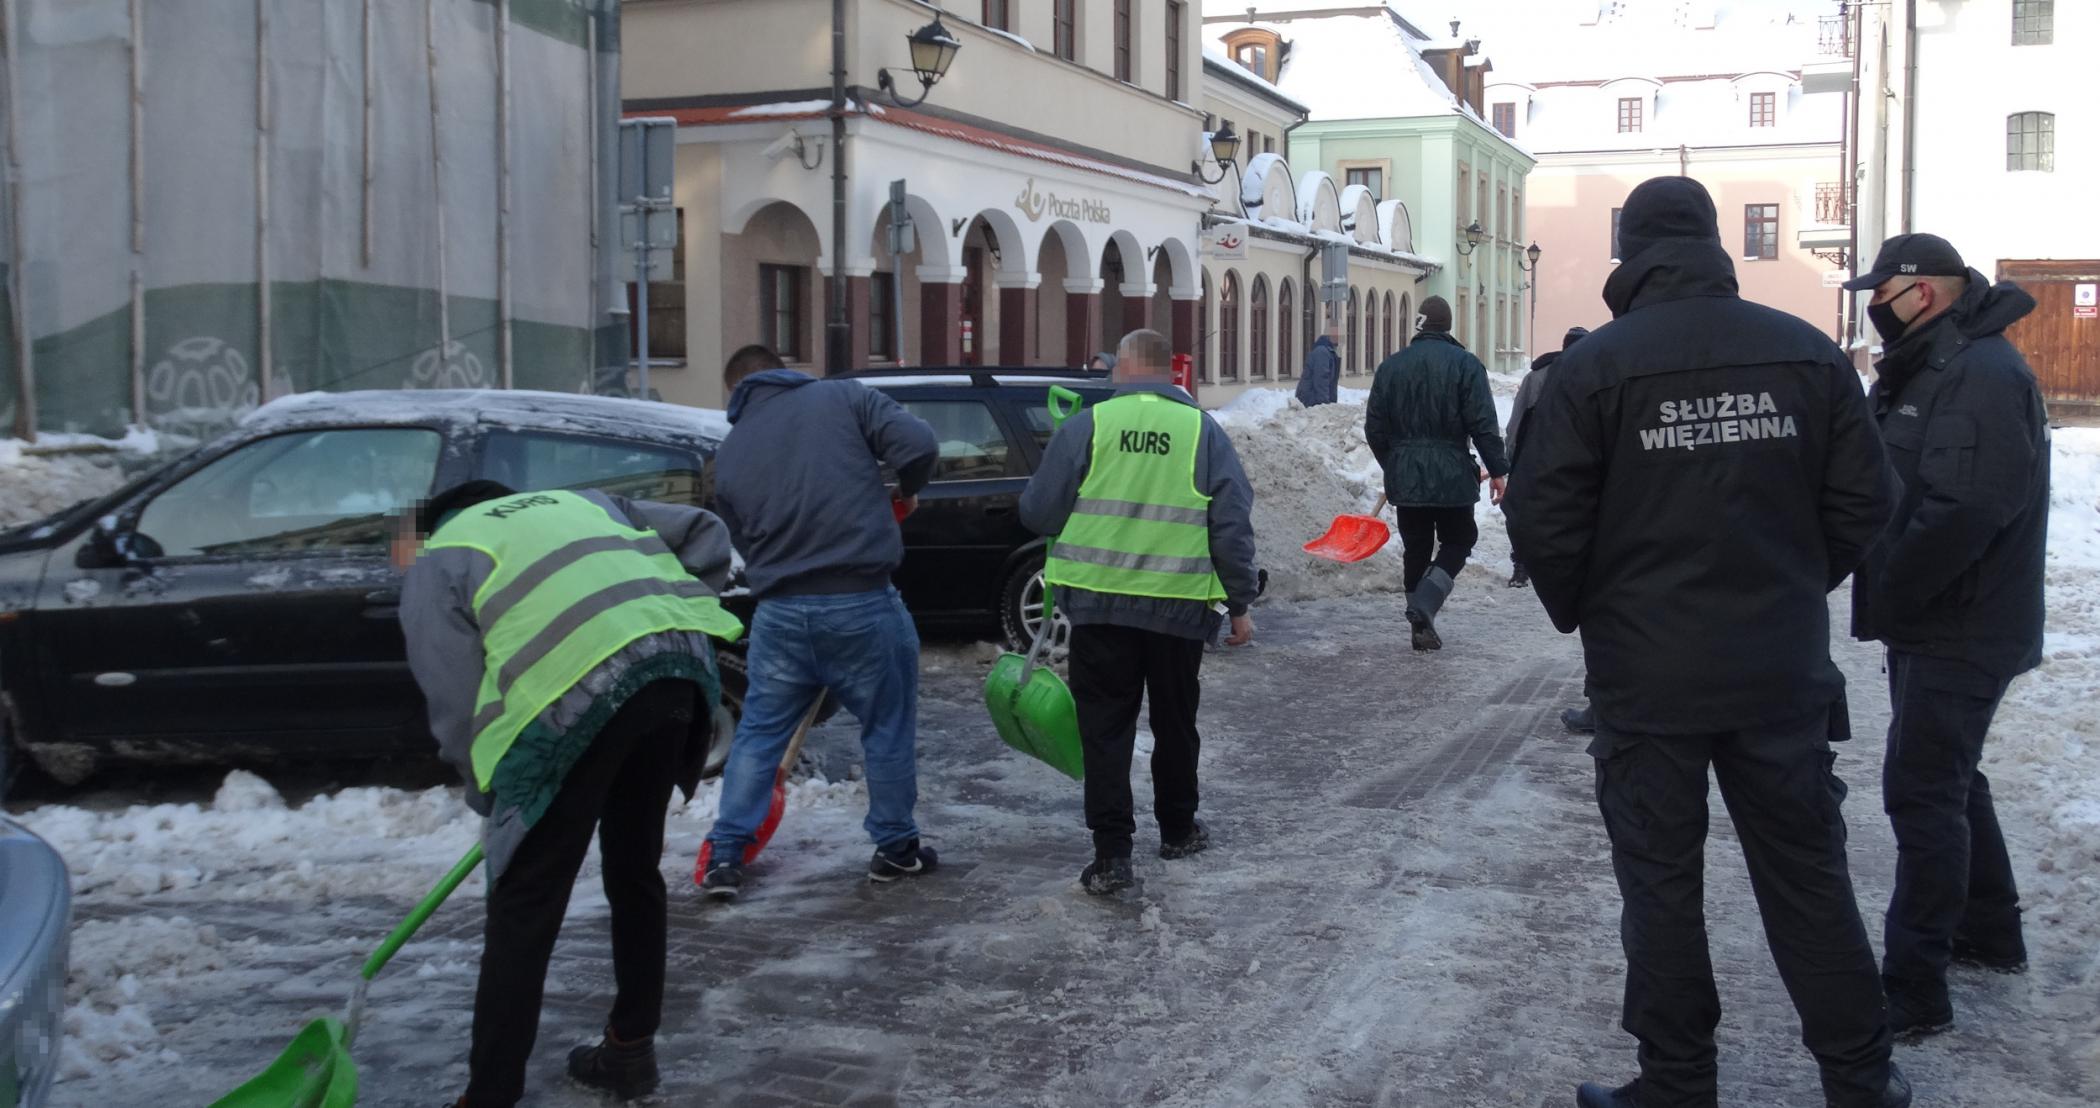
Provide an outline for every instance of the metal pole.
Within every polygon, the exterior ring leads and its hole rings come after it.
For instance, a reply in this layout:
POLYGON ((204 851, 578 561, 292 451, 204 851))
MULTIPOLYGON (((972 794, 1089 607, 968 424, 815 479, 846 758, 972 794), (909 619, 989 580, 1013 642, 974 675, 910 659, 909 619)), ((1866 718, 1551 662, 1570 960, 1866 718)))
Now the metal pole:
POLYGON ((131 397, 134 424, 141 426, 146 424, 144 369, 146 335, 143 274, 145 243, 143 56, 143 0, 130 0, 131 39, 129 53, 130 105, 131 247, 130 298, 131 355, 130 359, 131 397))
POLYGON ((22 169, 19 105, 20 62, 16 42, 20 23, 14 0, 0 0, 0 53, 4 53, 6 74, 4 102, 7 137, 5 152, 5 172, 11 251, 7 294, 13 323, 17 391, 15 435, 33 442, 36 435, 36 405, 33 343, 29 334, 26 307, 26 283, 23 271, 28 252, 23 237, 24 187, 22 169))
POLYGON ((906 347, 904 328, 905 315, 903 289, 903 265, 900 257, 897 262, 892 282, 891 308, 893 317, 892 353, 897 364, 901 367, 906 363, 905 351, 906 347))
POLYGON ((636 127, 638 155, 637 183, 643 192, 634 199, 636 239, 633 245, 636 259, 636 282, 635 305, 637 386, 639 399, 649 400, 649 340, 648 317, 650 243, 649 221, 655 207, 647 193, 647 183, 650 179, 648 126, 636 127))
POLYGON ((371 267, 374 257, 374 203, 375 161, 373 143, 373 126, 375 115, 375 99, 372 73, 374 54, 374 45, 372 0, 362 0, 362 58, 361 185, 361 246, 360 259, 362 267, 371 267))
POLYGON ((437 259, 436 285, 438 308, 439 337, 434 382, 444 382, 446 361, 449 356, 450 339, 444 199, 440 101, 438 81, 438 56, 436 48, 436 0, 426 0, 426 68, 429 90, 434 199, 435 243, 437 259))
POLYGON ((511 224, 511 114, 512 86, 510 60, 511 0, 499 0, 496 12, 498 94, 497 101, 498 193, 496 259, 497 269, 499 325, 498 333, 500 384, 505 389, 514 388, 513 315, 510 246, 511 224))
POLYGON ((269 26, 268 9, 270 0, 256 0, 256 99, 257 125, 255 146, 256 244, 259 398, 264 404, 273 399, 274 362, 273 355, 271 278, 269 263, 269 249, 271 109, 269 95, 269 26))
MULTIPOLYGON (((830 301, 826 331, 825 354, 827 374, 844 372, 850 359, 850 324, 847 314, 847 279, 842 261, 847 236, 847 171, 844 145, 846 134, 846 0, 832 0, 832 105, 830 110, 833 152, 833 209, 831 247, 830 301)), ((898 296, 902 294, 900 273, 898 296)), ((900 355, 903 338, 899 335, 900 355)))

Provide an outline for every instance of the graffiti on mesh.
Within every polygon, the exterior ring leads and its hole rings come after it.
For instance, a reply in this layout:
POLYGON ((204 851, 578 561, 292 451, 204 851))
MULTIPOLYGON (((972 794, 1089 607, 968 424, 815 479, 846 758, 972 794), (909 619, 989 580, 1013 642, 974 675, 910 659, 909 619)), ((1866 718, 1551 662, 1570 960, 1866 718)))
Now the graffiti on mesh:
POLYGON ((444 346, 444 357, 441 361, 435 348, 425 350, 415 358, 403 387, 429 389, 479 389, 493 387, 486 364, 460 342, 454 341, 444 346))
MULTIPOLYGON (((227 428, 261 403, 261 389, 245 354, 219 337, 197 336, 175 342, 149 370, 145 379, 146 423, 157 430, 200 438, 227 428)), ((278 381, 282 391, 288 391, 288 381, 278 381)))

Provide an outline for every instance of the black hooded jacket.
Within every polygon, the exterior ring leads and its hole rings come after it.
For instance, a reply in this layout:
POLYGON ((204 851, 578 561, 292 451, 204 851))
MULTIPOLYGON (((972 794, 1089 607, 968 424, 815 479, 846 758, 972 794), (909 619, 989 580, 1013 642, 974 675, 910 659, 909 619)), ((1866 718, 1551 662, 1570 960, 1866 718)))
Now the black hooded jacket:
POLYGON ((1515 555, 1531 572, 1538 596, 1560 631, 1581 631, 1593 704, 1600 719, 1623 731, 1658 734, 1700 733, 1789 722, 1828 707, 1842 695, 1844 679, 1830 659, 1827 594, 1852 571, 1887 522, 1894 504, 1893 482, 1856 373, 1832 341, 1796 317, 1742 299, 1705 190, 1689 178, 1667 178, 1640 186, 1622 211, 1622 264, 1605 284, 1605 299, 1615 318, 1562 354, 1530 419, 1504 506, 1515 555))
POLYGON ((2001 332, 2036 308, 2034 298, 2009 281, 1994 286, 1972 268, 1967 291, 1951 310, 1910 333, 1887 350, 1869 400, 1904 490, 1894 519, 1854 580, 1853 634, 1909 652, 1968 660, 1997 677, 2009 678, 2039 665, 2043 637, 2045 553, 2050 491, 2050 440, 2045 407, 2027 362, 2001 332))

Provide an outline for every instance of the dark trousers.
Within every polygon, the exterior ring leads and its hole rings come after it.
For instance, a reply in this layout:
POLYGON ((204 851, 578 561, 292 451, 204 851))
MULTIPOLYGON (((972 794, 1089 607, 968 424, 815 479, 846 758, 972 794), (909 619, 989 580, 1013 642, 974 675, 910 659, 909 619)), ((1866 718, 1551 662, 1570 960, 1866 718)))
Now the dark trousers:
POLYGON ((488 896, 485 941, 475 1005, 467 1106, 513 1106, 523 1096, 527 1064, 537 1033, 546 972, 574 882, 597 829, 604 886, 609 904, 616 996, 607 1028, 622 1042, 653 1035, 660 1023, 666 960, 666 888, 660 869, 666 809, 674 785, 678 753, 692 726, 697 694, 691 682, 658 680, 639 691, 607 722, 572 769, 545 814, 534 824, 488 896))
POLYGON ((1479 537, 1473 506, 1460 507, 1402 507, 1397 509, 1398 531, 1403 543, 1403 587, 1411 593, 1432 565, 1443 568, 1447 575, 1455 579, 1463 569, 1479 537))
POLYGON ((1891 1036, 1880 980, 1849 877, 1840 804, 1846 788, 1831 770, 1828 714, 1785 726, 1697 735, 1646 736, 1618 732, 1602 719, 1590 751, 1597 759, 1597 798, 1611 839, 1613 864, 1622 894, 1621 936, 1628 964, 1622 1026, 1639 1040, 1643 1108, 1712 1108, 1717 1104, 1715 1031, 1720 1015, 1704 920, 1703 862, 1708 828, 1708 767, 1712 768, 1738 834, 1774 961, 1802 1022, 1803 1041, 1818 1060, 1828 1105, 1879 1107, 1889 1071, 1891 1036))
POLYGON ((1957 933, 1988 943, 2019 935, 2018 894, 1987 779, 1978 766, 1989 725, 2009 682, 1964 661, 1891 651, 1888 661, 1892 715, 1883 772, 1884 803, 1899 846, 1895 887, 1886 918, 1883 971, 1890 977, 1941 988, 1951 955, 1951 941, 1957 933))
POLYGON ((1135 829, 1134 804, 1130 778, 1140 699, 1149 695, 1151 728, 1155 742, 1151 761, 1156 815, 1163 841, 1184 839, 1192 830, 1198 807, 1197 766, 1200 742, 1196 724, 1200 695, 1201 641, 1120 626, 1088 624, 1073 627, 1070 642, 1070 683, 1082 738, 1085 814, 1098 858, 1130 857, 1135 829))

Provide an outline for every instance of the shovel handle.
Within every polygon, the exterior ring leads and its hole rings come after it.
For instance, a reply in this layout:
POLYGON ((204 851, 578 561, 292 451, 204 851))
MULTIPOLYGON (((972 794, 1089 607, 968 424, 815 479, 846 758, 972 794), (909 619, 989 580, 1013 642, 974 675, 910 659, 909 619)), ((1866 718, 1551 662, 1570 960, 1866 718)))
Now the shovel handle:
POLYGON ((1387 495, 1381 491, 1377 504, 1370 514, 1374 516, 1380 516, 1388 503, 1387 495))
POLYGON ((1053 425, 1053 431, 1058 429, 1084 406, 1084 397, 1077 392, 1066 387, 1053 385, 1049 388, 1046 403, 1053 425))
POLYGON ((370 981, 484 859, 483 846, 477 842, 415 907, 404 921, 394 929, 364 963, 361 972, 362 979, 370 981))
POLYGON ((827 693, 821 690, 801 718, 787 748, 777 773, 777 781, 784 781, 798 759, 807 736, 815 724, 827 693))

